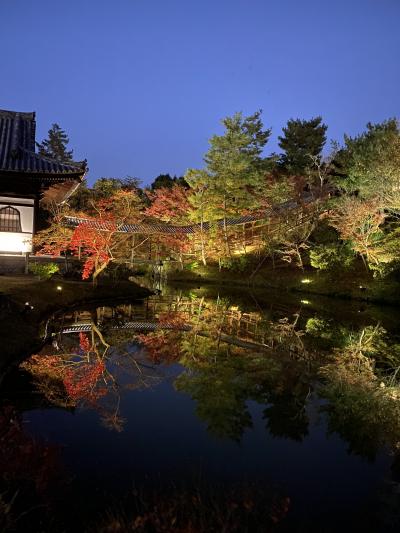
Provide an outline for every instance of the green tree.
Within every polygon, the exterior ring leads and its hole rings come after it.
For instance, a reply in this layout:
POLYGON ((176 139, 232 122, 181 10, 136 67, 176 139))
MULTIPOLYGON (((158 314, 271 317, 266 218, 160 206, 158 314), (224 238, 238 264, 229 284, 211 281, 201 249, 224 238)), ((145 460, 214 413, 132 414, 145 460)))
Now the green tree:
POLYGON ((382 208, 392 210, 398 213, 400 209, 400 133, 398 123, 394 118, 378 124, 368 123, 366 131, 355 137, 345 136, 345 146, 337 155, 336 165, 340 170, 341 177, 338 178, 338 182, 347 192, 352 193, 356 192, 364 199, 378 198, 382 208))
POLYGON ((102 177, 97 180, 94 184, 93 189, 94 196, 98 199, 103 199, 112 197, 116 192, 122 189, 122 184, 120 178, 114 178, 102 177))
POLYGON ((333 270, 338 269, 342 270, 348 268, 353 264, 354 258, 354 254, 348 242, 344 243, 335 243, 316 245, 309 251, 310 262, 311 266, 317 269, 324 270, 333 270))
POLYGON ((322 121, 322 117, 316 117, 309 120, 291 119, 287 122, 287 126, 283 128, 283 136, 279 136, 279 147, 285 152, 281 155, 280 162, 281 166, 288 174, 297 175, 308 175, 318 168, 321 161, 322 150, 326 142, 326 136, 327 126, 322 121))
POLYGON ((189 184, 191 188, 189 197, 188 198, 191 208, 189 215, 193 221, 199 223, 200 227, 199 238, 200 236, 200 246, 201 260, 205 266, 207 263, 207 244, 209 240, 209 232, 205 222, 212 220, 214 212, 212 205, 212 191, 209 187, 211 178, 207 171, 203 170, 189 169, 185 176, 185 179, 189 184))
POLYGON ((214 135, 209 141, 210 147, 204 158, 206 166, 204 170, 196 170, 190 169, 184 177, 193 191, 193 206, 197 205, 199 222, 203 221, 206 207, 208 221, 212 221, 223 218, 224 224, 225 246, 230 255, 227 231, 227 217, 241 213, 248 209, 259 208, 262 190, 265 180, 265 166, 262 151, 271 133, 270 129, 264 130, 261 118, 261 110, 245 118, 240 112, 222 120, 225 130, 223 135, 214 135))
POLYGON ((45 156, 60 162, 72 162, 73 150, 67 150, 67 146, 69 142, 69 138, 56 122, 48 132, 48 138, 42 141, 42 143, 36 143, 40 155, 45 156))
POLYGON ((145 200, 146 196, 143 190, 140 186, 140 179, 130 176, 124 178, 104 177, 99 178, 94 184, 93 189, 93 196, 97 199, 104 199, 113 196, 119 190, 130 192, 129 191, 136 193, 142 200, 145 200))

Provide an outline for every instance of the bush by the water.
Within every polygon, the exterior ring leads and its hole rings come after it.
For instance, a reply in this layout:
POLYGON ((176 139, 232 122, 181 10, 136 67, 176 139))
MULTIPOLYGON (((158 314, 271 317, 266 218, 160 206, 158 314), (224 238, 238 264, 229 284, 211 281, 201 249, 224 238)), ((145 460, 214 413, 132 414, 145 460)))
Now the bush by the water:
POLYGON ((249 256, 243 255, 236 257, 230 257, 224 258, 220 260, 220 268, 228 270, 235 272, 244 272, 249 266, 251 262, 249 256))
POLYGON ((311 266, 317 269, 324 270, 332 270, 336 268, 349 268, 353 263, 355 256, 351 248, 346 244, 336 244, 322 245, 316 245, 309 253, 311 266))
POLYGON ((53 275, 59 272, 59 268, 57 264, 53 262, 47 263, 33 263, 29 264, 29 271, 33 274, 37 276, 41 279, 47 280, 52 278, 53 275))

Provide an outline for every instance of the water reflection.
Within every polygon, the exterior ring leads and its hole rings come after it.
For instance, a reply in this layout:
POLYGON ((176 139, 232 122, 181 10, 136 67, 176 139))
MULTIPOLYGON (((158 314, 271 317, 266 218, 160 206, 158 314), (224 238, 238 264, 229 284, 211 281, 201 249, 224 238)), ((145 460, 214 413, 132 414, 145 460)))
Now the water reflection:
MULTIPOLYGON (((62 326, 58 333, 53 333, 51 346, 46 346, 41 353, 33 355, 19 366, 32 375, 35 388, 41 394, 52 404, 59 407, 89 409, 96 411, 105 427, 118 431, 123 431, 124 418, 120 415, 120 402, 123 392, 129 390, 139 390, 156 385, 163 378, 154 366, 149 365, 144 353, 137 346, 127 342, 125 334, 104 331, 100 331, 102 322, 96 320, 98 313, 91 314, 89 323, 87 317, 88 312, 74 313, 75 324, 69 326, 65 315, 62 319, 62 326), (78 325, 81 318, 86 319, 82 324, 78 325)), ((106 315, 102 309, 102 318, 106 315)), ((122 328, 125 323, 120 322, 122 328)))
POLYGON ((308 433, 307 403, 313 398, 326 399, 321 408, 328 416, 330 431, 340 433, 349 443, 349 449, 371 459, 382 446, 388 443, 395 450, 400 442, 399 409, 400 345, 396 336, 390 334, 379 324, 358 326, 342 324, 333 318, 302 315, 302 308, 294 309, 289 316, 271 319, 271 313, 233 305, 229 299, 205 297, 192 292, 188 295, 179 294, 167 297, 159 295, 148 299, 144 305, 122 305, 112 308, 104 307, 65 314, 52 322, 51 343, 39 354, 32 356, 20 366, 32 375, 37 389, 50 402, 61 407, 95 409, 107 427, 121 432, 124 422, 119 412, 121 394, 126 390, 139 390, 157 385, 164 378, 165 367, 179 362, 181 369, 174 378, 174 388, 196 400, 196 413, 214 436, 240 441, 246 429, 253 427, 248 405, 249 400, 262 405, 265 423, 270 435, 301 441, 308 433))
MULTIPOLYGON (((144 394, 151 407, 151 397, 143 393, 160 390, 163 401, 172 395, 168 386, 177 396, 174 406, 188 398, 193 402, 195 414, 211 438, 243 445, 249 435, 257 435, 260 420, 265 435, 280 442, 301 443, 314 438, 322 429, 328 435, 340 436, 349 453, 372 461, 388 449, 393 459, 393 480, 397 479, 398 452, 400 443, 400 342, 391 317, 387 324, 369 317, 343 321, 341 316, 319 311, 309 305, 272 302, 269 306, 228 296, 210 295, 201 290, 151 297, 142 304, 130 304, 72 311, 54 318, 47 328, 48 342, 41 352, 28 357, 21 366, 22 373, 18 379, 30 378, 30 402, 40 397, 46 408, 53 406, 84 417, 86 413, 94 413, 103 426, 112 432, 122 432, 139 417, 128 402, 132 394, 144 394)), ((2 425, 23 431, 20 421, 21 413, 10 405, 13 399, 9 388, 2 425)), ((285 494, 279 502, 282 518, 288 511, 288 500, 285 494)), ((13 464, 4 447, 0 464, 13 464)), ((266 445, 258 435, 258 449, 266 445)), ((148 421, 138 425, 147 432, 148 421)), ((29 443, 29 437, 21 437, 23 442, 29 443)), ((13 493, 7 489, 8 502, 13 493)))

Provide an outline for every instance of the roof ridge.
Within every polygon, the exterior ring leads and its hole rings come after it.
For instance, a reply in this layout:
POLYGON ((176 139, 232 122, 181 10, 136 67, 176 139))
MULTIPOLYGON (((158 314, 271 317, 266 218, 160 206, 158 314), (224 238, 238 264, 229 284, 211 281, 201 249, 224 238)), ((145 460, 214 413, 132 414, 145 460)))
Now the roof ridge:
POLYGON ((0 116, 5 116, 7 117, 14 118, 18 115, 21 118, 27 120, 35 120, 36 116, 36 112, 35 111, 29 112, 24 112, 14 111, 10 110, 0 109, 0 116))
POLYGON ((47 162, 59 165, 63 165, 68 166, 75 167, 80 170, 85 169, 86 169, 87 165, 87 158, 82 161, 60 161, 47 156, 41 154, 37 152, 34 152, 25 148, 21 147, 21 150, 31 155, 47 162))

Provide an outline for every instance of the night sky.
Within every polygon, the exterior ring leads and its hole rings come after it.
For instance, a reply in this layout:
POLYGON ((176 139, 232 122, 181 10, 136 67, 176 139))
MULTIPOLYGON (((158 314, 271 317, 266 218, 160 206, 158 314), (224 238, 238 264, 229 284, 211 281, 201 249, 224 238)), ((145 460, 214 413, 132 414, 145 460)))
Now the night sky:
POLYGON ((274 129, 265 153, 278 150, 277 137, 289 118, 310 118, 320 114, 329 126, 328 137, 341 140, 345 132, 355 134, 362 131, 368 121, 377 122, 387 118, 400 116, 400 0, 52 0, 0 0, 0 43, 1 47, 0 108, 21 111, 37 111, 37 140, 43 139, 54 121, 69 133, 75 159, 88 158, 91 182, 102 176, 115 177, 136 176, 148 184, 160 173, 182 174, 190 167, 200 167, 210 135, 221 132, 220 119, 237 111, 249 114, 260 108, 264 110, 264 124, 274 129))

